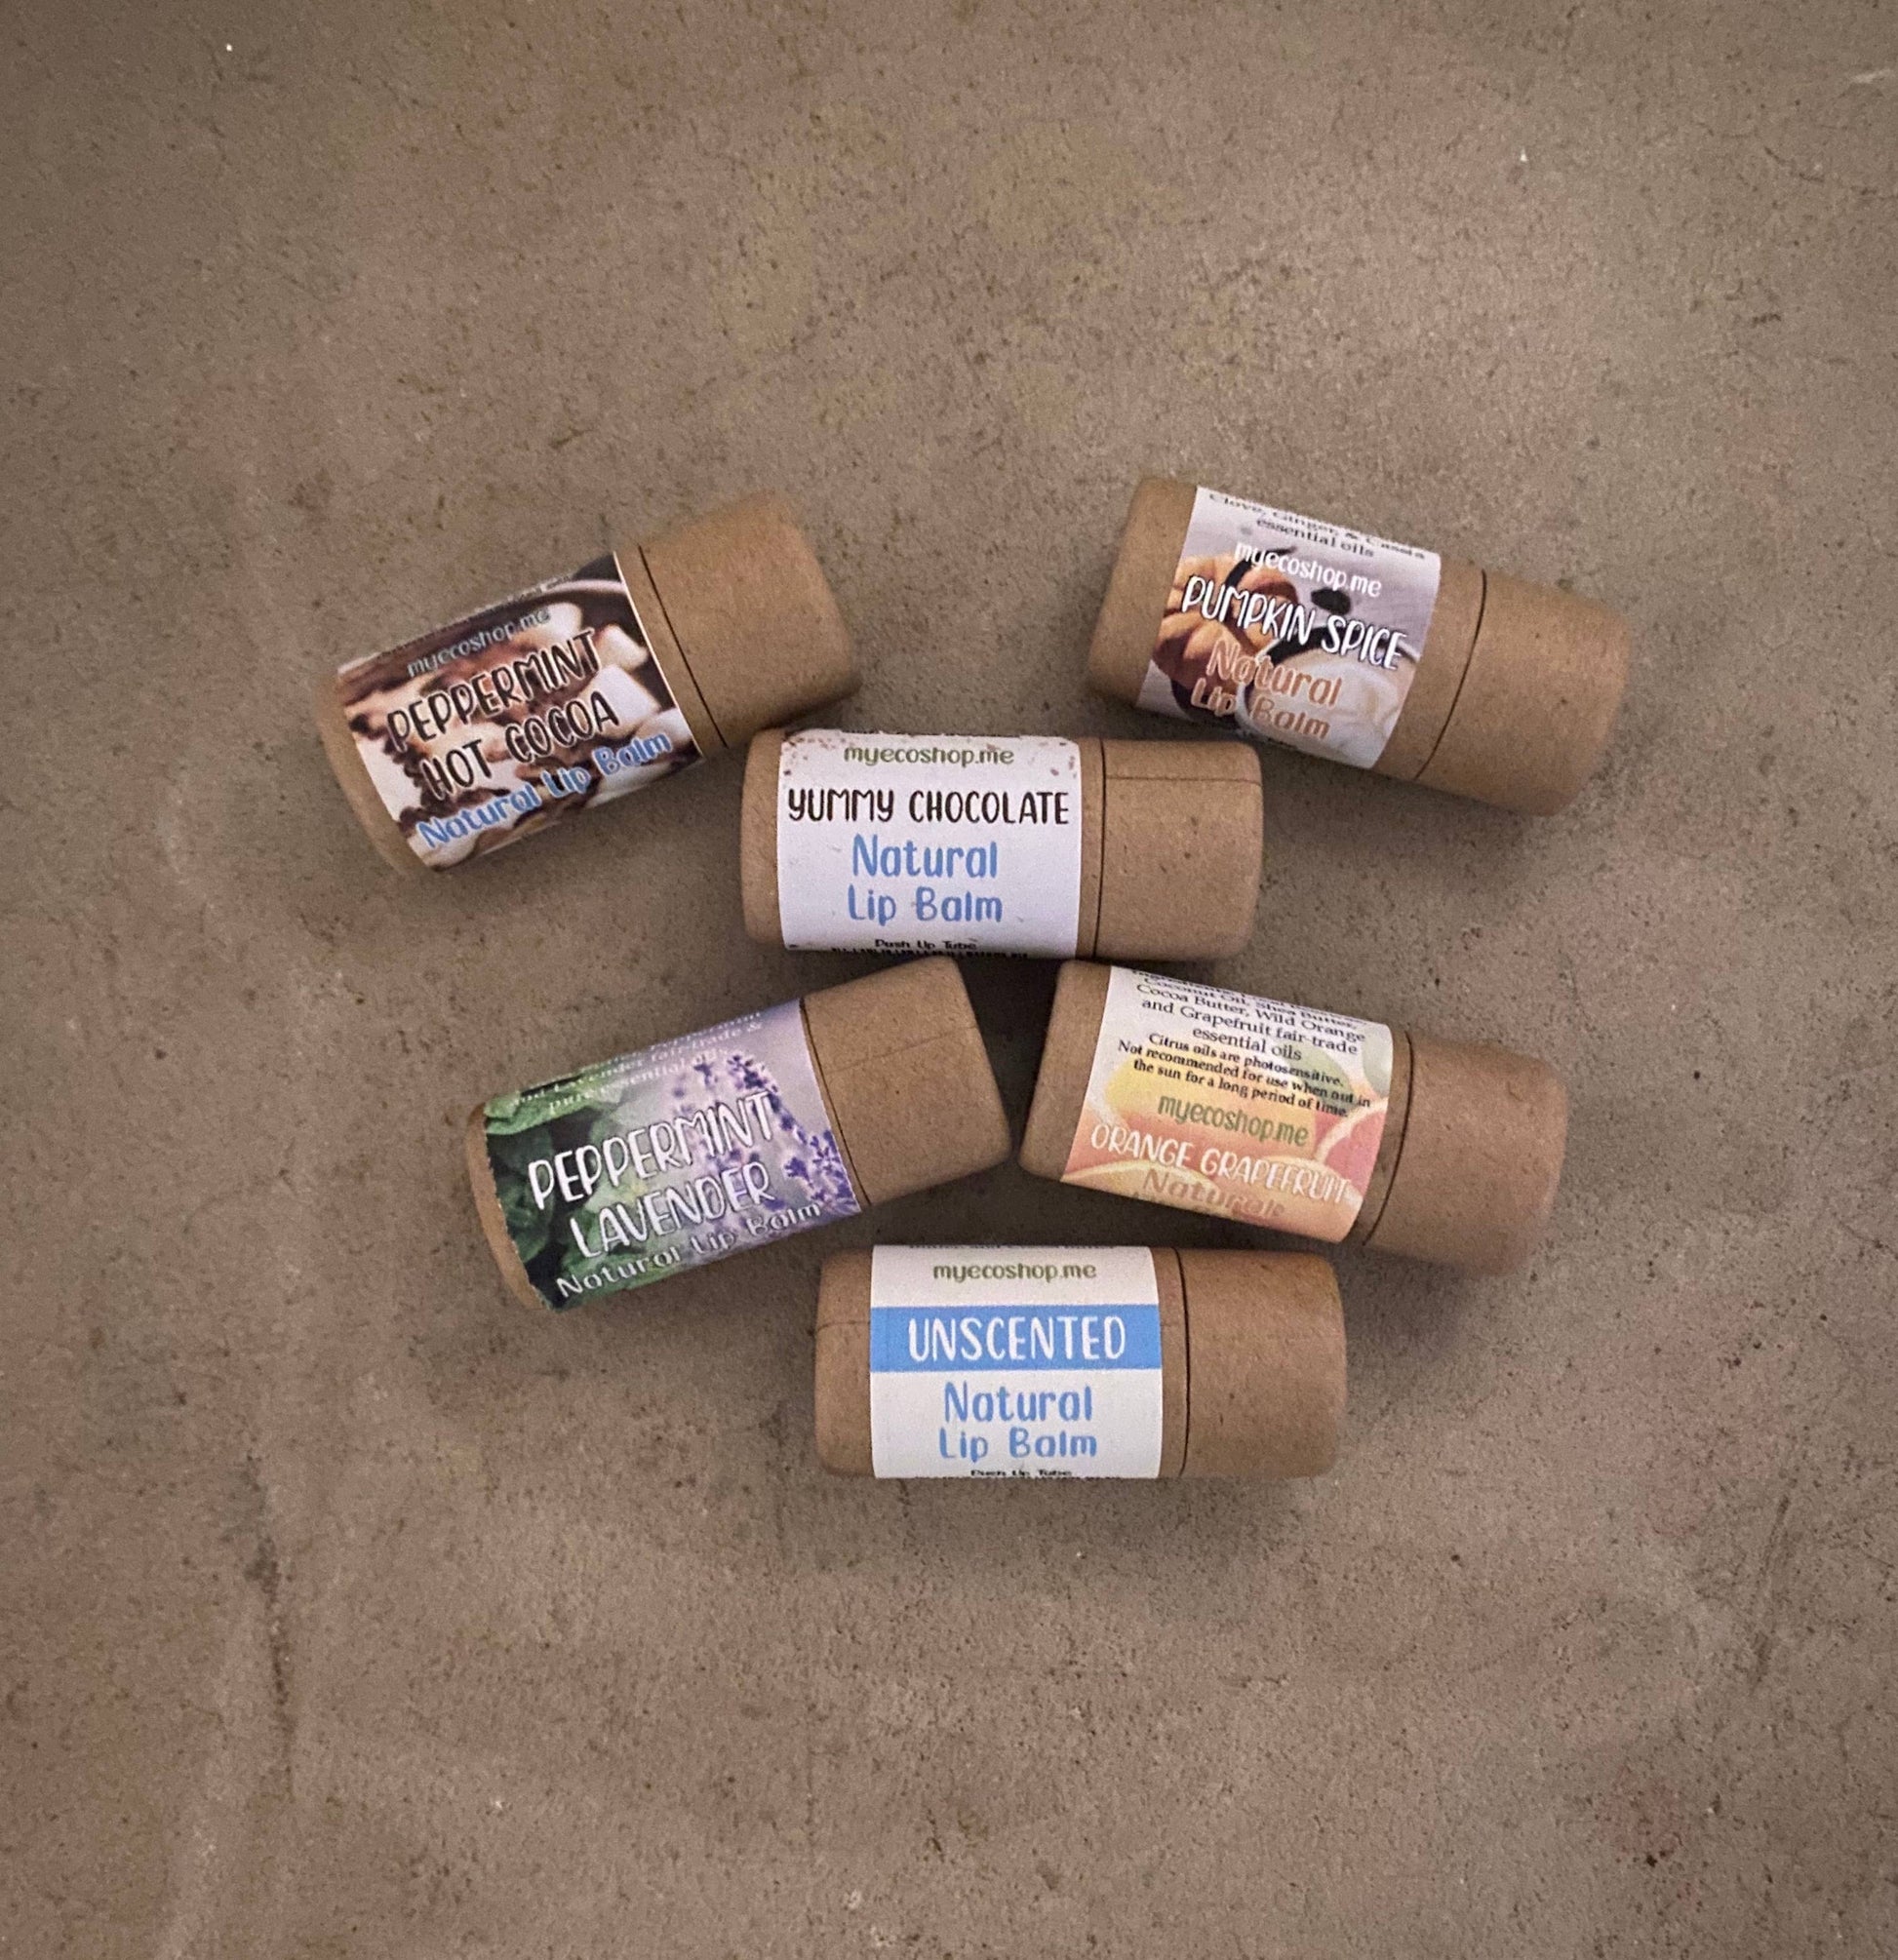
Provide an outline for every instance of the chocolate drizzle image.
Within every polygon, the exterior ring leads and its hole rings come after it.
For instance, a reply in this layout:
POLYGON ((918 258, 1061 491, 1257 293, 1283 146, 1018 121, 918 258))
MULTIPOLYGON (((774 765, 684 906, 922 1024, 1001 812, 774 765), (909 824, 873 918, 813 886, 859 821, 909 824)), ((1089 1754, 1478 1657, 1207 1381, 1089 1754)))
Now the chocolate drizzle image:
POLYGON ((336 701, 346 732, 376 793, 416 858, 443 869, 545 826, 572 809, 614 798, 679 771, 700 758, 698 745, 661 669, 616 557, 595 560, 575 572, 342 670, 336 680, 336 701))

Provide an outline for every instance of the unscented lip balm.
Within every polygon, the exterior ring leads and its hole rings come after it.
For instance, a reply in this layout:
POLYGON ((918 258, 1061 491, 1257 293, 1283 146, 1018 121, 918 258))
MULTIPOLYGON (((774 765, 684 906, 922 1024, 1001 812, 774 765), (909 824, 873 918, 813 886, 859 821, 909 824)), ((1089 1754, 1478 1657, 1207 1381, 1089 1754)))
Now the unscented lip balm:
POLYGON ((915 735, 813 729, 759 733, 748 757, 740 832, 744 919, 754 940, 800 949, 861 949, 895 955, 936 952, 1196 960, 1230 956, 1250 938, 1263 858, 1260 774, 1256 753, 1242 742, 1145 742, 1042 736, 915 735))
POLYGON ((1069 962, 1062 969, 1019 1161, 1036 1175, 1333 1243, 1347 1240, 1480 1273, 1508 1273, 1528 1261, 1553 1206, 1565 1149, 1566 1094, 1546 1064, 1496 1046, 1445 1041, 1352 1017, 1118 966, 1069 962))
POLYGON ((857 683, 841 615, 814 554, 783 498, 763 493, 704 517, 320 679, 314 713, 328 756, 350 804, 382 857, 403 872, 448 869, 584 809, 608 803, 850 692, 857 683))
POLYGON ((833 1255, 822 1266, 815 1341, 815 1428, 819 1460, 832 1472, 888 1477, 1036 1478, 1318 1475, 1333 1463, 1345 1397, 1345 1341, 1339 1290, 1327 1260, 1308 1253, 1127 1246, 879 1246, 833 1255))
POLYGON ((1394 777, 1529 813, 1554 813, 1573 800, 1601 759, 1626 683, 1630 635, 1622 618, 1591 601, 1275 507, 1171 480, 1147 478, 1136 489, 1089 651, 1088 676, 1096 689, 1153 712, 1227 727, 1394 777))
POLYGON ((1010 1137, 985 1048, 955 962, 935 958, 893 967, 485 1103, 470 1115, 465 1138, 469 1175, 483 1231, 510 1292, 530 1307, 567 1308, 597 1294, 632 1288, 1002 1162, 1010 1137))

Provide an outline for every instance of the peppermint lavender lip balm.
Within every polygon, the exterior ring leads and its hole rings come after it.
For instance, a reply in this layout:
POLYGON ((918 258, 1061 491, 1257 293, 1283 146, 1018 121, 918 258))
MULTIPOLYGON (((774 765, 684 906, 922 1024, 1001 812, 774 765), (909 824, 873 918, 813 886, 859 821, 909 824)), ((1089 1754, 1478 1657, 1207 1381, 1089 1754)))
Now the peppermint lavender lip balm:
POLYGON ((571 1307, 597 1294, 633 1288, 997 1164, 1008 1155, 1009 1131, 981 1037, 955 962, 936 958, 895 966, 487 1102, 470 1114, 466 1134, 467 1164, 481 1227, 510 1293, 534 1309, 571 1307))

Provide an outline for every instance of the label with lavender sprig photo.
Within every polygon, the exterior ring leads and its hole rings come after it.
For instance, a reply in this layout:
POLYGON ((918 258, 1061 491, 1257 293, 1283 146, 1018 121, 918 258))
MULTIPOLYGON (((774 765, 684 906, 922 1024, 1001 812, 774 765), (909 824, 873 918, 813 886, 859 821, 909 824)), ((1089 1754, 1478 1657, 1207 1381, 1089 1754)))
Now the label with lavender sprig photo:
POLYGON ((1442 559, 1433 553, 1200 487, 1139 698, 1142 708, 1186 719, 1235 725, 1246 733, 1361 767, 1375 765, 1395 730, 1422 653, 1439 590, 1442 559))
POLYGON ((862 1205, 827 1116, 799 1002, 794 1000, 491 1101, 483 1111, 488 1157, 504 1225, 534 1289, 551 1308, 568 1308, 591 1294, 636 1287, 797 1231, 856 1214, 862 1205))

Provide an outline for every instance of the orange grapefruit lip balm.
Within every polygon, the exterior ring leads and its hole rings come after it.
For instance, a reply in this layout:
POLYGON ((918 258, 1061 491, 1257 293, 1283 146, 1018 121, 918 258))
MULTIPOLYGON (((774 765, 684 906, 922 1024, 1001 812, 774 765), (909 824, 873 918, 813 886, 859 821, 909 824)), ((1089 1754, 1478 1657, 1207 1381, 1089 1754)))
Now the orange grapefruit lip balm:
POLYGON ((1349 1241, 1481 1273, 1509 1273, 1529 1259, 1554 1204, 1565 1145, 1566 1094, 1546 1064, 1495 1046, 1445 1041, 1351 1017, 1117 966, 1068 962, 1060 977, 1019 1161, 1033 1174, 1332 1243, 1349 1241))
POLYGON ((1345 1397, 1345 1340, 1339 1292, 1328 1261, 1311 1253, 1130 1247, 886 1246, 832 1255, 822 1267, 815 1342, 815 1425, 819 1460, 832 1472, 886 1477, 1041 1478, 1045 1477, 1315 1476, 1333 1463, 1345 1397))
POLYGON ((746 930, 761 943, 804 949, 865 949, 895 956, 938 952, 1196 960, 1228 957, 1249 939, 1258 898, 1262 856, 1262 804, 1257 754, 1243 742, 1105 741, 1098 737, 898 735, 811 728, 758 734, 747 758, 741 823, 742 888, 746 930))
POLYGON ((1010 1137, 984 1045, 955 962, 935 958, 892 967, 481 1104, 466 1125, 466 1159, 481 1229, 511 1294, 533 1308, 567 1309, 598 1294, 633 1288, 1002 1162, 1010 1137))
POLYGON ((379 855, 404 873, 446 870, 745 742, 760 726, 795 718, 850 692, 856 684, 847 634, 819 564, 783 498, 759 494, 321 678, 314 695, 317 726, 341 788, 379 855))
POLYGON ((1626 682, 1630 641, 1625 621, 1594 602, 1279 508, 1171 480, 1147 478, 1137 487, 1089 650, 1088 675, 1095 689, 1153 712, 1227 728, 1524 813, 1554 813, 1574 799, 1601 757, 1626 682))

